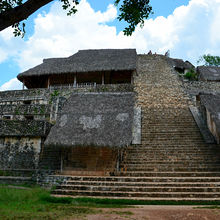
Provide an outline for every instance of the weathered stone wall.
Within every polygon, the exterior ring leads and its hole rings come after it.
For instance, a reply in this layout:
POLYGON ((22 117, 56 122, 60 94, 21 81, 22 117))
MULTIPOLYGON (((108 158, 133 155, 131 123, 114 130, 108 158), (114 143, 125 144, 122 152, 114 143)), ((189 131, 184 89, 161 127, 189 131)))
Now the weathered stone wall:
POLYGON ((13 136, 20 137, 30 136, 33 137, 45 137, 49 133, 51 126, 51 124, 47 122, 43 121, 27 120, 28 121, 10 120, 0 120, 0 137, 15 137, 13 136))
POLYGON ((95 92, 122 92, 133 91, 133 85, 129 84, 120 84, 118 85, 98 85, 95 87, 80 87, 76 88, 70 87, 61 87, 46 89, 34 89, 26 90, 8 91, 0 92, 0 165, 0 169, 5 170, 27 169, 32 170, 38 167, 42 169, 51 170, 55 169, 60 170, 60 161, 61 153, 59 149, 44 148, 44 141, 50 130, 52 124, 55 124, 57 117, 67 99, 69 98, 72 93, 95 92))
POLYGON ((118 154, 118 150, 116 149, 111 148, 107 147, 101 147, 103 148, 91 146, 89 147, 76 147, 65 149, 62 150, 62 160, 63 158, 62 167, 62 173, 68 174, 87 175, 109 175, 109 174, 114 172, 116 167, 117 160, 118 154))
POLYGON ((17 120, 25 120, 25 116, 30 115, 32 115, 33 116, 35 120, 43 120, 47 118, 49 119, 50 113, 50 106, 45 104, 35 104, 27 105, 17 103, 17 104, 10 105, 12 104, 4 104, 6 105, 1 104, 0 107, 0 119, 4 119, 4 116, 10 116, 10 119, 17 120))
POLYGON ((42 141, 40 137, 1 137, 0 140, 0 169, 35 169, 38 167, 39 155, 40 154, 42 141))
POLYGON ((65 95, 65 96, 72 93, 73 92, 132 92, 133 90, 133 85, 129 84, 108 84, 104 85, 97 85, 94 87, 67 87, 69 86, 61 87, 61 86, 48 89, 41 89, 43 88, 38 89, 18 90, 6 91, 0 92, 0 103, 3 102, 7 102, 10 104, 13 104, 8 102, 14 102, 18 103, 19 101, 30 100, 36 100, 34 101, 41 100, 48 100, 52 97, 54 97, 60 95, 65 95))
POLYGON ((194 104, 195 106, 196 104, 196 96, 200 94, 198 93, 208 93, 208 94, 212 93, 216 94, 216 93, 220 94, 220 83, 218 82, 212 82, 206 81, 208 82, 196 81, 186 81, 180 80, 182 83, 182 87, 185 93, 185 94, 189 95, 189 96, 194 104))

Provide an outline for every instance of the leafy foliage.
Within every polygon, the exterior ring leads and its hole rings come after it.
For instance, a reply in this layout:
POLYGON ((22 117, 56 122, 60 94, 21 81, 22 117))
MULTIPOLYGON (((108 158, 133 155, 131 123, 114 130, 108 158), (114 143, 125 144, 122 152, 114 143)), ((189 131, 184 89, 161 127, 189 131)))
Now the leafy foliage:
MULTIPOLYGON (((144 20, 147 19, 152 12, 152 8, 149 4, 150 0, 114 0, 114 4, 119 7, 119 9, 120 13, 118 17, 119 21, 123 20, 128 23, 128 28, 127 26, 124 30, 124 34, 128 36, 132 35, 133 31, 134 32, 137 25, 138 25, 139 23, 142 28, 144 24, 144 20)), ((4 0, 0 1, 0 17, 2 12, 7 12, 16 7, 22 7, 25 2, 29 2, 26 0, 4 0)), ((77 8, 75 7, 79 4, 79 0, 58 0, 62 2, 62 6, 63 10, 67 10, 67 14, 68 16, 76 13, 77 12, 77 8)), ((14 35, 24 37, 25 33, 25 23, 20 20, 19 21, 19 22, 14 23, 12 27, 14 28, 14 35)))
POLYGON ((220 56, 213 56, 209 54, 201 56, 197 62, 197 64, 202 63, 204 63, 205 66, 215 66, 219 67, 220 65, 220 56))
POLYGON ((76 5, 80 4, 79 3, 79 1, 77 0, 71 0, 73 1, 67 0, 60 0, 63 4, 62 6, 64 10, 68 10, 67 15, 69 16, 76 13, 77 12, 76 5))
MULTIPOLYGON (((123 0, 123 3, 119 9, 121 13, 118 17, 119 21, 123 20, 127 22, 130 25, 124 29, 124 34, 128 36, 133 34, 132 33, 135 31, 135 27, 139 24, 140 24, 142 28, 144 24, 144 19, 147 19, 151 12, 152 12, 152 8, 149 4, 150 1, 148 0, 123 0)), ((120 0, 115 0, 115 5, 118 6, 120 2, 120 0)))
POLYGON ((8 10, 17 6, 19 6, 23 4, 23 0, 4 0, 0 1, 0 13, 8 10))
POLYGON ((191 80, 198 80, 198 76, 194 69, 192 69, 190 70, 184 74, 184 78, 191 80))
MULTIPOLYGON (((5 12, 11 9, 21 5, 23 4, 23 0, 2 0, 4 1, 0 1, 0 13, 5 12)), ((14 32, 13 32, 15 36, 21 36, 23 37, 25 33, 25 23, 22 22, 22 24, 18 23, 15 23, 12 27, 14 28, 14 32)))

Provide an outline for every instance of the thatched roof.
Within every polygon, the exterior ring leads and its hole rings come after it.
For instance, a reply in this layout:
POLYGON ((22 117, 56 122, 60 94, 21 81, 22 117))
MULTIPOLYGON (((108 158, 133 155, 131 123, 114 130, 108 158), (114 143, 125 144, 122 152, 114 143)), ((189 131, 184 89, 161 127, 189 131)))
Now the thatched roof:
POLYGON ((100 146, 121 147, 130 145, 132 141, 132 132, 134 101, 134 97, 133 93, 73 93, 64 105, 62 110, 55 125, 51 130, 46 140, 45 145, 48 146, 68 147, 79 146, 100 146))
POLYGON ((220 67, 203 66, 202 66, 198 66, 200 67, 197 67, 197 71, 199 74, 199 78, 200 80, 211 81, 220 81, 220 67))
POLYGON ((177 69, 186 70, 184 69, 190 70, 188 69, 192 69, 195 67, 188 61, 183 61, 182 59, 170 58, 168 57, 167 59, 171 66, 177 69))
POLYGON ((216 127, 216 128, 220 133, 220 94, 215 94, 217 95, 211 94, 201 94, 200 96, 201 104, 205 106, 206 110, 207 108, 211 115, 211 116, 215 123, 216 127))
POLYGON ((137 54, 135 49, 99 49, 95 50, 80 50, 75 54, 69 57, 65 58, 58 58, 44 59, 42 64, 39 65, 24 72, 19 74, 17 77, 21 82, 24 77, 34 76, 49 75, 53 74, 74 73, 92 72, 99 71, 109 71, 116 70, 114 71, 132 70, 136 70, 136 58, 137 54))

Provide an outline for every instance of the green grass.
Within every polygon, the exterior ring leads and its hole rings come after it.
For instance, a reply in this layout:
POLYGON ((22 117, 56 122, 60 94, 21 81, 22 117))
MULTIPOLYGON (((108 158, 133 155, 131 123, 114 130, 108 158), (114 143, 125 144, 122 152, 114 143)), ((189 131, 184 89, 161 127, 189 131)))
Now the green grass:
POLYGON ((62 219, 67 217, 71 217, 84 216, 88 214, 92 214, 97 212, 97 210, 91 208, 85 207, 80 207, 80 204, 74 204, 71 199, 67 198, 55 198, 51 197, 49 191, 36 187, 27 189, 23 189, 9 188, 6 186, 0 186, 0 219, 8 220, 15 219, 46 219, 50 220, 57 219, 62 219))
MULTIPOLYGON (((0 185, 0 219, 8 220, 13 219, 46 219, 50 220, 57 219, 66 219, 69 217, 76 217, 80 219, 89 214, 93 214, 101 212, 98 208, 121 208, 130 207, 133 205, 200 205, 204 205, 204 208, 219 208, 220 201, 199 202, 187 201, 152 201, 140 200, 118 199, 110 199, 86 198, 52 197, 49 191, 36 186, 23 189, 18 187, 19 188, 12 188, 8 186, 4 185, 0 185), (207 205, 212 205, 212 207, 207 207, 207 205)), ((124 214, 128 215, 132 213, 124 213, 120 212, 120 214, 124 214)))

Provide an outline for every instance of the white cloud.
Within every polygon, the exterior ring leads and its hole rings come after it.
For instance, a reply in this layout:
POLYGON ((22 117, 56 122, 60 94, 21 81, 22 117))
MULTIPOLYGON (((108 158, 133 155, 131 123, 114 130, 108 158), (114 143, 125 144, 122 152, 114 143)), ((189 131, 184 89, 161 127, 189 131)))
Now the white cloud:
POLYGON ((72 16, 66 16, 66 12, 60 9, 61 7, 59 2, 55 2, 52 6, 49 13, 44 15, 40 14, 35 20, 35 31, 33 36, 27 41, 24 49, 20 55, 18 61, 22 71, 42 62, 42 59, 48 57, 59 57, 71 55, 80 49, 115 47, 120 47, 120 43, 116 34, 116 28, 106 25, 106 22, 114 20, 117 16, 117 10, 113 5, 109 5, 105 12, 95 12, 86 0, 82 0, 78 7, 78 12, 72 16))
POLYGON ((3 50, 0 48, 0 63, 6 60, 7 58, 7 53, 3 50))
POLYGON ((13 60, 13 57, 19 56, 19 52, 22 50, 23 46, 25 43, 23 40, 23 39, 17 37, 15 38, 13 34, 13 29, 10 27, 0 32, 0 64, 10 58, 11 59, 13 60))
POLYGON ((143 28, 138 28, 131 37, 125 37, 121 31, 118 35, 114 26, 109 26, 107 23, 117 18, 117 13, 116 9, 113 5, 109 5, 105 12, 94 11, 86 0, 81 0, 76 15, 72 16, 66 16, 66 12, 60 9, 60 3, 55 2, 48 13, 41 14, 35 19, 34 28, 34 33, 28 40, 23 41, 11 38, 10 32, 0 33, 0 55, 5 59, 10 56, 14 56, 20 67, 20 71, 30 68, 42 62, 43 58, 69 56, 81 49, 108 48, 136 48, 139 53, 146 53, 150 50, 159 53, 165 53, 169 48, 172 56, 189 60, 195 64, 200 55, 207 53, 220 56, 220 0, 191 0, 187 6, 178 7, 171 15, 166 18, 161 16, 154 19, 147 20, 143 28), (5 44, 3 48, 1 45, 1 38, 5 44))
POLYGON ((0 91, 11 90, 18 90, 22 89, 22 84, 21 82, 16 79, 18 78, 14 78, 9 81, 5 83, 1 86, 0 87, 0 91))
POLYGON ((179 7, 169 17, 158 17, 155 19, 150 19, 145 22, 145 26, 136 30, 132 37, 125 37, 122 32, 117 35, 116 28, 112 26, 108 26, 106 23, 117 18, 117 13, 116 8, 110 4, 105 12, 95 12, 86 0, 82 0, 78 8, 78 12, 73 16, 66 16, 66 12, 60 9, 60 3, 54 3, 48 14, 40 15, 35 19, 35 31, 33 36, 27 41, 25 46, 18 59, 19 64, 22 71, 26 69, 42 62, 42 59, 48 57, 59 57, 71 55, 80 49, 105 48, 137 48, 139 53, 146 53, 150 50, 159 53, 165 53, 169 48, 171 52, 171 56, 187 59, 195 63, 199 56, 205 53, 220 54, 220 0, 191 0, 188 5, 179 7))
POLYGON ((145 22, 145 25, 143 29, 138 28, 133 37, 134 40, 132 45, 136 46, 140 52, 145 52, 150 49, 159 53, 163 53, 170 48, 171 52, 171 56, 173 56, 189 60, 195 63, 199 56, 205 53, 210 53, 220 55, 220 28, 219 30, 220 22, 220 0, 191 0, 188 5, 179 7, 169 16, 167 18, 159 17, 153 20, 151 19, 145 22), (140 44, 145 46, 141 48, 140 44), (142 40, 136 41, 137 38, 142 40))

